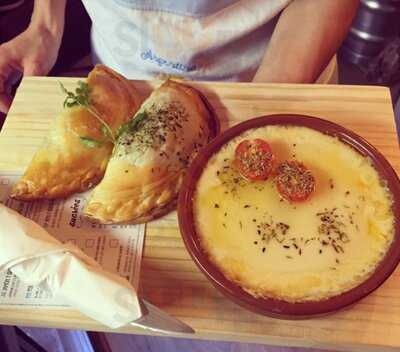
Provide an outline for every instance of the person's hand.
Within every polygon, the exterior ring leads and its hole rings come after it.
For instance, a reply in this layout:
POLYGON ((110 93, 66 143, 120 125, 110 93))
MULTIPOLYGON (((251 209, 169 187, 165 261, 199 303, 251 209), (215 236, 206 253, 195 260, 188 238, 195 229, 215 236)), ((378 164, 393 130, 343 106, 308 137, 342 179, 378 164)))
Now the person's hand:
POLYGON ((39 76, 48 74, 55 63, 57 58, 60 42, 59 38, 54 37, 50 32, 44 29, 32 28, 28 27, 28 29, 16 37, 0 46, 0 112, 7 113, 12 100, 10 93, 11 87, 22 73, 25 76, 39 76))

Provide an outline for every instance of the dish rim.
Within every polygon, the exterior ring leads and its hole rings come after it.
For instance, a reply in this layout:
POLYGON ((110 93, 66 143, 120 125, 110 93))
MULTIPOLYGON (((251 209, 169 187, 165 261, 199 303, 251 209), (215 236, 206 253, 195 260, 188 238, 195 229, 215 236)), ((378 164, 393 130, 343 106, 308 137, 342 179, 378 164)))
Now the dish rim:
POLYGON ((320 118, 307 115, 285 114, 275 114, 273 115, 265 115, 242 122, 226 130, 200 151, 189 167, 183 182, 178 201, 178 216, 180 231, 186 247, 195 263, 217 289, 236 303, 257 313, 283 319, 299 319, 320 316, 340 310, 357 302, 377 289, 390 277, 400 261, 400 217, 395 215, 400 213, 400 182, 396 173, 388 161, 378 150, 362 137, 340 125, 320 118), (327 135, 335 137, 352 148, 365 157, 369 158, 382 179, 385 180, 393 198, 392 210, 395 216, 394 230, 394 238, 384 257, 367 279, 355 287, 345 292, 320 301, 309 301, 294 303, 274 298, 256 298, 229 279, 212 263, 202 248, 196 232, 193 211, 193 199, 197 183, 208 160, 228 142, 239 135, 248 130, 270 125, 279 125, 307 127, 327 135))

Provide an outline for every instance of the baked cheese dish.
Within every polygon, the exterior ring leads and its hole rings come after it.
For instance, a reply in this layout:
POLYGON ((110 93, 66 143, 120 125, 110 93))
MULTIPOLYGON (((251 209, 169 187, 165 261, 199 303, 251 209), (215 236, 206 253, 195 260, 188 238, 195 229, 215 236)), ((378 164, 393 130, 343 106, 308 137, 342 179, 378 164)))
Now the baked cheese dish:
POLYGON ((385 184, 369 160, 338 139, 305 127, 293 126, 266 126, 248 131, 229 141, 208 162, 198 182, 193 204, 196 229, 203 248, 213 263, 232 281, 254 296, 280 299, 290 302, 300 302, 324 300, 354 288, 368 278, 385 255, 394 237, 394 216, 392 210, 392 198, 385 184), (268 167, 263 167, 264 172, 256 172, 247 164, 238 166, 238 149, 243 149, 243 141, 266 141, 269 147, 261 147, 253 154, 254 160, 260 160, 261 151, 267 152, 265 160, 273 162, 274 171, 269 171, 268 167), (293 164, 300 170, 301 178, 296 179, 289 175, 285 180, 290 182, 289 193, 296 189, 304 182, 308 182, 308 191, 300 197, 291 197, 280 189, 281 173, 284 168, 293 170, 293 164))

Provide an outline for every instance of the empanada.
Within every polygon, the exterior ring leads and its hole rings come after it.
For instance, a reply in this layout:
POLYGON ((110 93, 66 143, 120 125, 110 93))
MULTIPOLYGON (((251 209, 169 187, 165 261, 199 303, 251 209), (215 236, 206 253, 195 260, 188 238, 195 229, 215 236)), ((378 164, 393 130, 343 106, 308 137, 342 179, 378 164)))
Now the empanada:
MULTIPOLYGON (((69 108, 65 108, 53 122, 46 140, 34 156, 25 173, 13 188, 11 197, 23 200, 48 199, 65 197, 76 192, 84 191, 100 181, 103 176, 114 145, 106 138, 102 129, 103 124, 84 107, 76 106, 69 108)), ((102 65, 97 65, 89 74, 87 81, 90 91, 90 104, 114 132, 124 123, 133 116, 139 107, 140 101, 139 94, 130 82, 112 70, 102 65)))
POLYGON ((179 83, 169 80, 156 89, 144 103, 133 119, 123 127, 117 143, 103 179, 95 188, 84 211, 86 216, 100 223, 118 223, 123 222, 140 223, 145 222, 160 216, 173 209, 176 205, 176 199, 188 164, 198 150, 209 141, 214 132, 211 127, 213 118, 199 94, 194 89, 179 83))

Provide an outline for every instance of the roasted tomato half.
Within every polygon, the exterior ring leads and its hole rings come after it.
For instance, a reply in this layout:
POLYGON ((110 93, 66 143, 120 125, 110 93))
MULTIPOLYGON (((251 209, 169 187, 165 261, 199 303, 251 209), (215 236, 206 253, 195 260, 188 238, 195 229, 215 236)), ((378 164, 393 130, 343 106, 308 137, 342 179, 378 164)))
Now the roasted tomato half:
POLYGON ((243 177, 249 180, 254 181, 266 180, 272 174, 275 159, 270 146, 267 142, 261 139, 254 139, 250 140, 244 140, 236 147, 235 154, 235 166, 243 177))
POLYGON ((295 160, 287 161, 282 163, 277 167, 275 180, 278 191, 282 197, 291 202, 302 202, 309 198, 315 189, 315 179, 310 170, 305 167, 303 163, 295 160))

